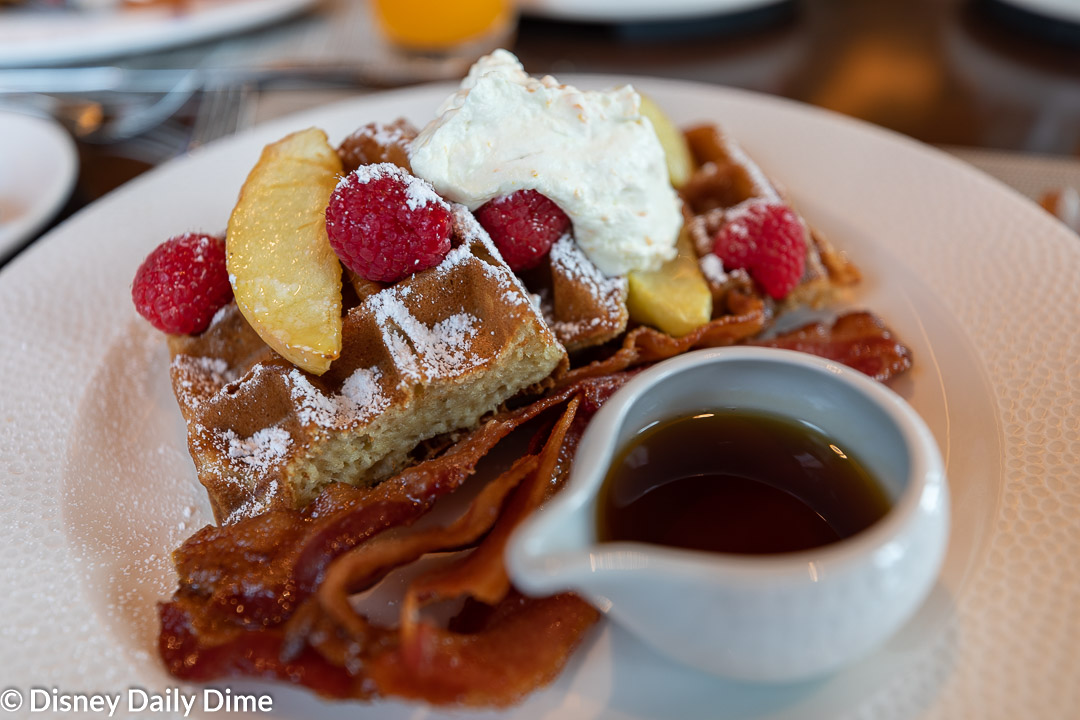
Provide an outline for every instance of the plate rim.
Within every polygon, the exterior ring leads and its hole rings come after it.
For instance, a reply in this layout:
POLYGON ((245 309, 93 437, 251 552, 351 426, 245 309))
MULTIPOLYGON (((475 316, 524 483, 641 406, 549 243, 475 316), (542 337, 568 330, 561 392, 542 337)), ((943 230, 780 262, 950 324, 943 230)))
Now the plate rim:
POLYGON ((0 108, 0 127, 8 122, 22 123, 26 126, 32 126, 44 132, 52 149, 58 153, 59 171, 51 177, 51 181, 44 191, 42 199, 35 203, 31 210, 6 227, 0 225, 0 264, 18 251, 21 245, 42 229, 62 208, 74 189, 80 166, 77 149, 74 141, 64 128, 52 119, 33 114, 0 108))
POLYGON ((589 23, 633 23, 653 21, 677 21, 711 17, 715 18, 747 12, 785 3, 791 0, 674 0, 661 4, 639 0, 614 5, 603 0, 519 0, 519 8, 523 14, 533 17, 555 20, 589 23))
MULTIPOLYGON (((262 26, 298 13, 315 4, 321 0, 272 0, 268 3, 261 0, 235 0, 222 6, 204 5, 195 12, 175 18, 159 13, 129 24, 117 23, 112 24, 113 34, 104 43, 92 34, 77 36, 65 35, 62 43, 37 41, 0 46, 0 68, 14 68, 36 66, 51 66, 97 61, 180 47, 262 26)), ((25 13, 13 19, 20 20, 30 19, 39 23, 49 21, 47 16, 32 16, 25 13)), ((98 15, 106 20, 105 27, 110 27, 108 21, 116 11, 102 11, 98 15)))

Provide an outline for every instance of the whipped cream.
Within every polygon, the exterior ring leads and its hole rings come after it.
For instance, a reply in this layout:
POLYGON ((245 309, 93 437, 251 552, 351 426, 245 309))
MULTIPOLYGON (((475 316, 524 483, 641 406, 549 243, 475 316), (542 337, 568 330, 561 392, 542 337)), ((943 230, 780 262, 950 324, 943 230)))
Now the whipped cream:
POLYGON ((411 144, 410 161, 413 172, 431 183, 439 193, 474 210, 490 200, 520 190, 533 189, 552 199, 572 220, 574 237, 585 254, 606 276, 623 275, 632 270, 652 270, 675 256, 675 244, 682 221, 680 202, 668 179, 664 152, 649 120, 640 114, 640 97, 629 85, 603 92, 579 90, 548 77, 538 80, 528 76, 514 54, 499 49, 475 63, 457 91, 440 106, 437 116, 411 144))

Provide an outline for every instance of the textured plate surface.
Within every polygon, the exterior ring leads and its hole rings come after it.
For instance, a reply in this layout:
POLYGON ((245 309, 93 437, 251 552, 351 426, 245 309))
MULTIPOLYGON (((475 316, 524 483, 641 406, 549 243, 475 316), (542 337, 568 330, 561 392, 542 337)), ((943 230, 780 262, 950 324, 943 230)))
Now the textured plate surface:
MULTIPOLYGON (((928 603, 900 634, 866 661, 826 679, 778 688, 746 686, 709 678, 667 663, 615 628, 604 626, 594 633, 556 684, 497 717, 654 718, 1066 718, 1080 703, 1076 681, 1080 671, 1080 402, 1080 334, 1074 333, 1080 301, 1080 242, 1057 222, 1007 188, 942 153, 866 125, 784 101, 707 86, 642 79, 637 83, 682 123, 705 119, 723 122, 788 190, 809 219, 849 252, 867 275, 858 302, 884 317, 915 350, 917 369, 896 387, 929 422, 945 453, 954 501, 953 532, 945 569, 928 603)), ((66 222, 0 272, 0 318, 0 536, 3 546, 0 646, 21 648, 0 658, 4 686, 106 692, 173 687, 155 658, 154 601, 170 592, 169 550, 210 517, 184 446, 183 427, 168 388, 164 341, 136 317, 129 299, 129 281, 143 256, 161 240, 180 231, 223 229, 240 184, 266 142, 308 125, 323 126, 335 141, 362 123, 405 115, 422 124, 449 90, 446 86, 375 95, 268 124, 148 174, 66 222)), ((341 708, 292 689, 238 682, 235 689, 272 693, 280 717, 336 717, 341 708)), ((349 705, 357 717, 443 717, 413 704, 349 705)), ((608 87, 614 78, 567 78, 587 87, 608 87)))

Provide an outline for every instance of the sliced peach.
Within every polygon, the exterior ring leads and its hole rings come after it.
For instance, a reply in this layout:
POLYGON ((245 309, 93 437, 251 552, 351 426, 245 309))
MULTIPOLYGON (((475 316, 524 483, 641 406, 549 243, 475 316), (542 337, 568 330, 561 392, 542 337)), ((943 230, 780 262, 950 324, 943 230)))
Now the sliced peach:
POLYGON ((679 238, 677 256, 654 271, 633 271, 628 274, 628 290, 627 307, 631 318, 637 322, 653 326, 675 337, 684 335, 710 320, 712 313, 712 298, 707 282, 702 274, 688 234, 685 228, 679 238))
POLYGON ((694 162, 686 139, 684 135, 662 109, 650 98, 642 93, 641 98, 641 113, 650 120, 664 150, 671 183, 676 188, 680 187, 688 181, 694 169, 694 162))
POLYGON ((238 307, 259 336, 285 359, 314 374, 323 374, 341 352, 341 265, 328 240, 324 220, 325 209, 343 168, 324 131, 313 128, 295 133, 267 146, 244 184, 228 224, 226 242, 227 266, 238 307))

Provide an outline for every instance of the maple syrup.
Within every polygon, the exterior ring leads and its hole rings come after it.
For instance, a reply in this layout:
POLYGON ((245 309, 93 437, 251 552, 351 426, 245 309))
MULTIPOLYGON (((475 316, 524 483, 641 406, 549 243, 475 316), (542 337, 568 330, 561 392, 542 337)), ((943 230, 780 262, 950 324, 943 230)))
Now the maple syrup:
POLYGON ((598 509, 598 533, 601 541, 633 541, 723 553, 762 554, 793 552, 828 545, 865 529, 885 515, 891 504, 883 487, 846 448, 841 448, 811 424, 763 412, 722 408, 664 422, 643 431, 616 457, 601 490, 598 509))

